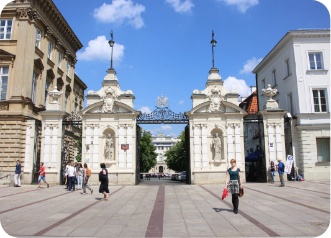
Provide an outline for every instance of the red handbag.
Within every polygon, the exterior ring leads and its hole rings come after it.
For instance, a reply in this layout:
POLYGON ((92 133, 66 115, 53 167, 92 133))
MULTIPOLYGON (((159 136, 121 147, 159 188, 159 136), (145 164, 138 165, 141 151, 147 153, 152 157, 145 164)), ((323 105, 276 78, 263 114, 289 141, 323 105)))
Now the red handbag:
POLYGON ((227 188, 226 187, 223 191, 222 200, 227 196, 228 196, 227 188))

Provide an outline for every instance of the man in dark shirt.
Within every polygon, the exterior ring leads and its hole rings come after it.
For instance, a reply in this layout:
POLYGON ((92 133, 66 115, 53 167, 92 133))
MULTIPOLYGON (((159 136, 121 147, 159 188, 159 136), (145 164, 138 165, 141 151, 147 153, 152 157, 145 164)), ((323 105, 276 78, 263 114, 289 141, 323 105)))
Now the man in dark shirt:
POLYGON ((21 170, 21 165, 19 160, 17 160, 17 163, 15 171, 15 178, 14 176, 15 180, 15 187, 22 187, 20 186, 21 184, 20 178, 21 170))

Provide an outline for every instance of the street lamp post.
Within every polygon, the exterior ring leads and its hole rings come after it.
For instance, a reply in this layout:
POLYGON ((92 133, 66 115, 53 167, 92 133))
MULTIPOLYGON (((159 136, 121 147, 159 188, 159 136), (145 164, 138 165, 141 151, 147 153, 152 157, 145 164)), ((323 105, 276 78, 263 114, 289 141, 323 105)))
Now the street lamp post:
POLYGON ((214 52, 213 48, 215 47, 217 42, 214 38, 214 32, 212 29, 212 42, 211 40, 212 48, 212 55, 213 69, 214 67, 214 52))
POLYGON ((113 70, 112 64, 113 60, 113 47, 115 42, 114 42, 113 37, 113 33, 112 29, 110 33, 111 37, 111 40, 108 41, 108 43, 112 49, 111 56, 111 66, 110 70, 113 70))

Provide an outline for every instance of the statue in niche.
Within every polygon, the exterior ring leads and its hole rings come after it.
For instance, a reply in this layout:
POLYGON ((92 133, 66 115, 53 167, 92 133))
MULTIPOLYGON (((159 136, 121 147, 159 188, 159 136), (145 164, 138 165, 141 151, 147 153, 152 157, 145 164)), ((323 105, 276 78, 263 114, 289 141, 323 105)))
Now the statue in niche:
POLYGON ((106 138, 105 151, 105 158, 106 160, 110 160, 112 159, 112 155, 113 139, 111 138, 111 134, 109 134, 106 136, 107 140, 106 138))
POLYGON ((215 155, 214 160, 216 161, 220 161, 221 159, 221 148, 222 150, 221 140, 219 136, 218 137, 218 133, 215 133, 215 135, 212 141, 212 145, 210 146, 213 146, 215 150, 215 155))

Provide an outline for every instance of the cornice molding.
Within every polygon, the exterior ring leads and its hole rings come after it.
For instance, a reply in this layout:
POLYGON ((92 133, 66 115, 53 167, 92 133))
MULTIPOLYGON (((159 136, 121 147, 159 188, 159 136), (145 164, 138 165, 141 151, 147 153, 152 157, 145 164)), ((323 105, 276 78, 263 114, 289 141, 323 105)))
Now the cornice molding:
POLYGON ((5 7, 4 10, 12 8, 17 4, 17 9, 16 13, 19 20, 29 20, 35 23, 41 21, 45 26, 47 34, 44 35, 49 38, 52 35, 58 41, 62 44, 65 49, 69 50, 71 58, 75 59, 77 51, 83 47, 82 43, 79 40, 54 3, 50 0, 14 0, 5 7))

